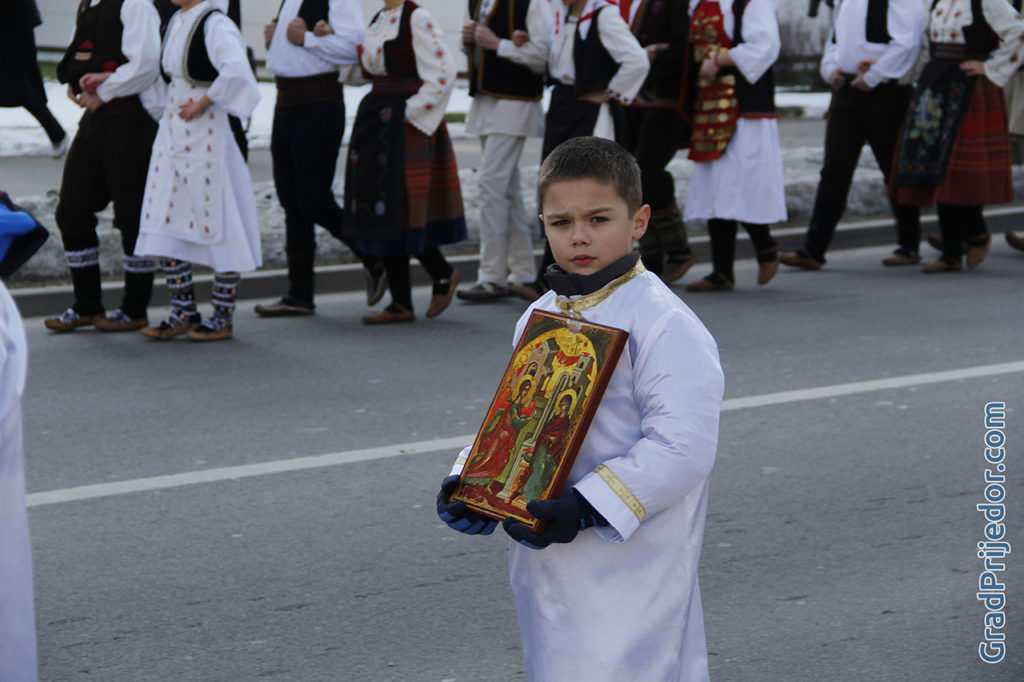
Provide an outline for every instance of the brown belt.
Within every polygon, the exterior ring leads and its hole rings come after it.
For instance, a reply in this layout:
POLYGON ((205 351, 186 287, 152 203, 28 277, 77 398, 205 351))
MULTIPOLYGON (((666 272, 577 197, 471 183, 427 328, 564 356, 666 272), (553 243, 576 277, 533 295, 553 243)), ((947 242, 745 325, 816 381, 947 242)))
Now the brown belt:
POLYGON ((329 72, 312 76, 292 78, 280 76, 276 78, 277 93, 276 106, 281 107, 297 106, 321 102, 343 102, 342 86, 338 79, 338 72, 329 72))

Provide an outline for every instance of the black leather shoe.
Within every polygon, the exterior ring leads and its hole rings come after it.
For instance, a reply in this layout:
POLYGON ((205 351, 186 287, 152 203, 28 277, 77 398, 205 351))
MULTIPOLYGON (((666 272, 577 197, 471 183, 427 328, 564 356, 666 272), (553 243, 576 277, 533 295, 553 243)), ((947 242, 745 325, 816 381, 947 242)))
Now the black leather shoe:
POLYGON ((290 316, 311 315, 315 314, 315 305, 311 303, 302 302, 285 295, 278 302, 267 304, 256 304, 255 311, 260 317, 277 317, 290 316))

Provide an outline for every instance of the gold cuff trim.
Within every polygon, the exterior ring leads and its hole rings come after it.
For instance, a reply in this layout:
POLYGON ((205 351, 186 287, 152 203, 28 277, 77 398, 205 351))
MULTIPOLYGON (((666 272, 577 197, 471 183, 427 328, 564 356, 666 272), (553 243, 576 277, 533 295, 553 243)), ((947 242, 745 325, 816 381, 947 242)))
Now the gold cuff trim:
POLYGON ((454 461, 453 467, 457 467, 464 468, 468 460, 468 456, 460 456, 454 461))
POLYGON ((595 473, 608 485, 636 516, 641 523, 646 519, 647 513, 643 505, 639 500, 614 473, 606 465, 602 464, 595 469, 595 473))

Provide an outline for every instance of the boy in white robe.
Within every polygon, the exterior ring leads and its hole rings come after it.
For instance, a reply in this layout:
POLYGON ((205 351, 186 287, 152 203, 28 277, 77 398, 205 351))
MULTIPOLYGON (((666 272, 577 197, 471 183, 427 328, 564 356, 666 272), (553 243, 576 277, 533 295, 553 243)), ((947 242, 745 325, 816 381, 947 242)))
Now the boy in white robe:
MULTIPOLYGON (((525 312, 517 326, 514 343, 518 340, 533 309, 555 312, 575 311, 589 322, 628 330, 628 343, 615 368, 559 499, 530 502, 527 511, 550 524, 539 536, 509 518, 503 524, 512 542, 509 568, 530 680, 708 680, 707 655, 697 572, 704 527, 709 479, 717 445, 719 415, 724 383, 715 341, 697 317, 658 277, 645 270, 632 244, 645 232, 651 209, 641 205, 640 171, 630 153, 615 143, 593 137, 579 137, 562 144, 545 160, 540 173, 537 203, 556 262, 545 274, 552 288, 525 312)), ((471 449, 464 449, 438 495, 438 516, 453 528, 471 534, 492 533, 497 523, 449 500, 471 449)))
POLYGON ((184 333, 194 341, 222 340, 233 336, 233 315, 239 272, 256 270, 262 263, 258 218, 250 177, 228 115, 248 119, 259 99, 258 87, 247 58, 245 45, 237 26, 224 14, 207 0, 173 0, 181 9, 170 20, 164 42, 162 69, 170 78, 168 94, 150 162, 136 254, 160 257, 171 294, 171 314, 156 327, 146 327, 141 332, 152 339, 168 339, 184 333), (214 268, 213 315, 202 322, 196 308, 191 269, 193 261, 214 268))

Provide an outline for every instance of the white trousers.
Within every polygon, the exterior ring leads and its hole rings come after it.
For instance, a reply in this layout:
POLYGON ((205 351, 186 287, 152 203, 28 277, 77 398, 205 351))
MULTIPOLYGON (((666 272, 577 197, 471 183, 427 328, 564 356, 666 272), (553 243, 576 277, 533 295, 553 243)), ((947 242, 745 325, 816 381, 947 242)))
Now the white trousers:
POLYGON ((525 144, 526 137, 497 134, 481 136, 482 152, 479 169, 479 184, 482 208, 480 218, 480 262, 477 281, 501 284, 507 282, 532 282, 536 275, 532 238, 533 227, 538 223, 527 215, 520 185, 519 161, 525 144))

